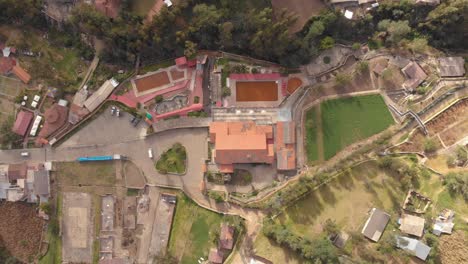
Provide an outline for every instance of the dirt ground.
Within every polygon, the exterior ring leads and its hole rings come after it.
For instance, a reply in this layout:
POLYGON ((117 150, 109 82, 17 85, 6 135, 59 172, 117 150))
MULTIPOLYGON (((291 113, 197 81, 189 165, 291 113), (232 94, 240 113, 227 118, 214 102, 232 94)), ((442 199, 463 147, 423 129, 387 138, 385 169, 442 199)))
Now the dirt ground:
POLYGON ((146 183, 146 182, 144 177, 139 169, 134 163, 130 161, 127 161, 123 163, 123 172, 125 179, 125 186, 128 188, 143 189, 146 183))
MULTIPOLYGON (((423 152, 424 150, 424 141, 425 141, 427 137, 419 130, 413 134, 409 139, 409 141, 401 145, 397 148, 398 151, 405 152, 423 152)), ((437 148, 437 149, 441 149, 442 145, 439 139, 435 136, 431 137, 436 144, 437 148)))
POLYGON ((440 132, 448 128, 452 124, 456 123, 456 122, 461 120, 467 116, 468 116, 468 100, 464 100, 457 103, 427 123, 426 125, 428 128, 430 134, 435 134, 440 132))
POLYGON ((244 82, 236 81, 236 100, 240 102, 245 102, 245 101, 249 102, 254 101, 278 101, 278 85, 273 81, 264 81, 244 82))
POLYGON ((337 95, 347 94, 355 92, 362 92, 367 91, 374 90, 370 76, 368 72, 364 72, 364 73, 354 76, 353 80, 349 84, 343 85, 337 85, 333 82, 326 83, 322 85, 314 86, 311 91, 307 95, 304 100, 304 106, 322 97, 337 95))
POLYGON ((41 240, 41 236, 44 224, 43 220, 36 216, 36 210, 34 206, 22 203, 0 202, 0 239, 7 250, 13 256, 24 262, 28 262, 38 253, 41 240))
POLYGON ((296 77, 289 79, 287 85, 287 91, 292 94, 295 90, 299 88, 303 83, 302 80, 296 77))
POLYGON ((151 89, 169 84, 170 82, 168 74, 166 71, 161 71, 163 72, 156 73, 140 79, 135 80, 135 84, 137 88, 138 92, 143 92, 151 89))
POLYGON ((446 146, 450 146, 454 144, 468 135, 467 130, 468 132, 468 120, 464 120, 454 126, 447 129, 440 134, 440 136, 446 146))
POLYGON ((91 263, 92 259, 92 250, 94 225, 93 227, 94 217, 91 196, 86 193, 77 193, 67 192, 63 194, 62 239, 63 243, 62 258, 64 262, 78 262, 91 263))
POLYGON ((278 14, 282 9, 286 9, 290 12, 298 16, 297 22, 290 28, 291 32, 295 32, 300 31, 307 22, 311 17, 320 13, 320 11, 326 8, 326 6, 323 1, 319 0, 286 0, 288 1, 282 0, 271 0, 274 11, 278 14))
POLYGON ((450 235, 444 235, 440 238, 439 249, 440 253, 441 263, 447 264, 451 264, 468 263, 468 247, 465 245, 468 245, 468 237, 464 231, 457 231, 450 235))

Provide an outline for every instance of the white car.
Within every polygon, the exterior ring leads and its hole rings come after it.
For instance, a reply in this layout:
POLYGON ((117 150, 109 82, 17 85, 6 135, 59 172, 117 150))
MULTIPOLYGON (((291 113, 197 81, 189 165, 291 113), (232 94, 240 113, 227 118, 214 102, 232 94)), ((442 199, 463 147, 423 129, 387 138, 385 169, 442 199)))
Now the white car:
POLYGON ((116 111, 116 116, 119 117, 120 117, 120 109, 117 108, 116 111))
POLYGON ((148 151, 148 155, 150 159, 153 159, 153 152, 152 148, 149 148, 148 151))
POLYGON ((112 106, 111 109, 111 113, 113 116, 116 110, 116 107, 114 106, 112 106))
POLYGON ((21 152, 21 157, 29 157, 29 152, 21 152))

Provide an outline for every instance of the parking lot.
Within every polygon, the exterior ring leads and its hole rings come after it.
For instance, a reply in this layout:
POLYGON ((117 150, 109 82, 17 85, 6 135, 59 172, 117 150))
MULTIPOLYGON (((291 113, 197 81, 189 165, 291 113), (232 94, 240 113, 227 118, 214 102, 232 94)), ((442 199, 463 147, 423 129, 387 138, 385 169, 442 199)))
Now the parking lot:
POLYGON ((143 138, 146 134, 147 125, 143 120, 135 127, 130 123, 131 115, 123 111, 120 111, 120 117, 111 114, 111 108, 109 107, 102 114, 68 139, 62 146, 77 146, 82 145, 105 144, 128 141, 143 138))

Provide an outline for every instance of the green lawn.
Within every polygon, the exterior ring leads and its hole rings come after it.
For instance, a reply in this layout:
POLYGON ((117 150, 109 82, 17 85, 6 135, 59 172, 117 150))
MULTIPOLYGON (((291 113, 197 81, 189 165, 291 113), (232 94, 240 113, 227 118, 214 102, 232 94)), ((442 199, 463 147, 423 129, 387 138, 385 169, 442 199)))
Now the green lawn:
POLYGON ((81 163, 77 162, 66 162, 56 163, 57 172, 58 178, 59 183, 63 185, 70 186, 76 186, 80 184, 84 186, 88 185, 111 186, 115 186, 115 167, 113 161, 102 161, 98 162, 81 163))
POLYGON ((342 149, 355 142, 371 136, 384 130, 393 123, 393 119, 388 109, 380 95, 370 95, 364 96, 338 99, 326 101, 321 104, 321 112, 324 149, 324 158, 329 159, 342 149))
POLYGON ((201 257, 207 258, 210 249, 213 245, 212 240, 213 235, 211 234, 218 232, 223 216, 200 207, 183 194, 178 192, 178 197, 176 209, 169 242, 169 253, 179 259, 182 264, 188 264, 197 263, 197 260, 201 257))
POLYGON ((367 216, 367 212, 373 207, 382 209, 395 216, 405 196, 399 182, 386 172, 381 170, 375 161, 369 161, 347 171, 343 173, 330 183, 321 187, 285 210, 278 218, 279 221, 289 227, 295 232, 310 238, 313 238, 322 231, 321 225, 328 219, 335 220, 338 225, 344 230, 349 232, 354 231, 359 231, 367 216))
POLYGON ((167 173, 174 173, 181 174, 185 173, 186 169, 186 152, 185 148, 180 143, 176 143, 168 150, 164 152, 156 163, 156 168, 159 172, 164 174, 167 173))
MULTIPOLYGON (((51 228, 49 228, 46 235, 49 242, 47 253, 39 260, 39 264, 61 264, 62 254, 62 245, 61 236, 57 235, 52 232, 51 228)), ((60 221, 62 214, 62 194, 58 193, 57 195, 55 217, 57 217, 57 226, 60 221)))
POLYGON ((313 107, 306 112, 305 123, 305 131, 306 129, 305 138, 305 145, 307 157, 308 161, 315 161, 319 160, 319 154, 317 140, 319 128, 318 123, 318 111, 317 107, 313 107))

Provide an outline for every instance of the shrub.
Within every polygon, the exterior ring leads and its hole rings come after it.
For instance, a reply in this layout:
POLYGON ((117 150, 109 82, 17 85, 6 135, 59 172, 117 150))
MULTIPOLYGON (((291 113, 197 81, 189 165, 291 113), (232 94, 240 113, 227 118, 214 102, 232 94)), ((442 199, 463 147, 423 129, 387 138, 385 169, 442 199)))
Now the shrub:
POLYGON ((353 43, 352 48, 354 50, 359 50, 361 48, 361 44, 356 42, 357 43, 353 43))
POLYGON ((424 150, 426 153, 430 153, 435 151, 437 148, 435 141, 432 139, 429 138, 424 141, 424 150))
POLYGON ((200 97, 199 96, 195 96, 194 99, 194 103, 197 104, 199 103, 200 99, 200 97))
POLYGON ((328 36, 327 36, 321 40, 320 43, 320 49, 323 50, 329 49, 333 47, 335 45, 335 41, 332 37, 328 36))
POLYGON ((331 62, 331 58, 328 56, 324 56, 323 59, 323 63, 328 64, 331 62))
POLYGON ((230 88, 227 87, 223 87, 222 96, 225 97, 226 97, 231 95, 231 91, 230 88))
POLYGON ((339 86, 343 86, 349 84, 351 82, 352 78, 349 74, 343 73, 338 73, 336 76, 336 82, 339 86))
POLYGON ((220 203, 225 201, 225 197, 224 193, 221 193, 217 191, 208 191, 208 196, 214 200, 215 200, 216 203, 220 203))
POLYGON ((460 172, 458 173, 450 173, 445 177, 443 182, 446 186, 448 190, 451 195, 455 195, 459 194, 462 195, 465 200, 468 200, 468 172, 460 172))
POLYGON ((251 73, 254 74, 260 73, 259 72, 258 68, 254 67, 251 69, 251 73))
POLYGON ((161 103, 164 99, 162 95, 157 95, 155 98, 155 103, 161 103))

